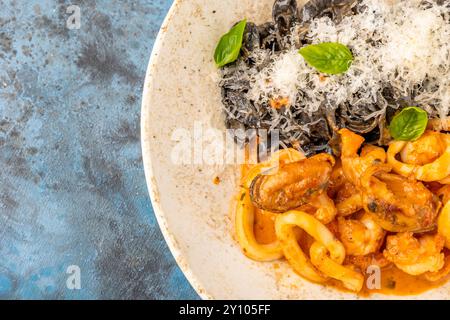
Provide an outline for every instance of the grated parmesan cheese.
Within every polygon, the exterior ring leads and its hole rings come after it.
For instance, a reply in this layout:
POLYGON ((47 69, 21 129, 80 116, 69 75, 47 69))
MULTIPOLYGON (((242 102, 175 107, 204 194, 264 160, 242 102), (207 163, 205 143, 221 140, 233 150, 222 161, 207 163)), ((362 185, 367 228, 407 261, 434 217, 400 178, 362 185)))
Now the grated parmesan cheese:
MULTIPOLYGON (((308 132, 308 127, 313 123, 301 124, 295 115, 304 111, 313 118, 315 113, 323 106, 329 109, 335 109, 340 105, 348 105, 356 115, 360 114, 367 121, 385 113, 388 106, 398 109, 402 102, 423 107, 431 116, 445 118, 450 114, 450 14, 449 1, 398 0, 394 2, 387 0, 361 0, 360 13, 346 17, 338 24, 327 17, 316 19, 311 23, 307 37, 310 43, 339 42, 348 46, 352 51, 355 59, 350 68, 345 74, 334 76, 323 76, 308 65, 298 52, 299 46, 292 45, 284 50, 277 52, 257 49, 249 54, 255 63, 250 67, 242 61, 223 73, 223 78, 239 82, 245 82, 248 88, 244 95, 255 109, 267 108, 271 98, 288 98, 290 107, 279 110, 266 110, 270 115, 270 120, 260 118, 258 126, 276 128, 289 133, 290 140, 295 140, 302 132, 308 132), (381 93, 388 88, 393 98, 389 100, 381 93)), ((295 43, 295 27, 292 36, 294 41, 284 41, 295 43)))

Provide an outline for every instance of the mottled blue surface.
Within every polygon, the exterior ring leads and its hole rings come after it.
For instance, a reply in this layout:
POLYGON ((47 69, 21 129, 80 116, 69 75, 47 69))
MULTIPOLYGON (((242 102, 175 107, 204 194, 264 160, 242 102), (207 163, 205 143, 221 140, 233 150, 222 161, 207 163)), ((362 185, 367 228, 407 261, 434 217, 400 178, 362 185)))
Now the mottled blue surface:
POLYGON ((0 299, 83 299, 114 298, 159 299, 198 298, 176 265, 163 239, 153 213, 145 183, 140 146, 139 129, 141 95, 148 59, 159 27, 172 1, 168 0, 106 0, 102 1, 84 0, 73 1, 39 0, 0 0, 0 299), (66 268, 77 264, 81 269, 81 290, 69 290, 66 286, 66 268), (77 30, 66 29, 67 7, 73 3, 81 8, 81 28, 77 30))

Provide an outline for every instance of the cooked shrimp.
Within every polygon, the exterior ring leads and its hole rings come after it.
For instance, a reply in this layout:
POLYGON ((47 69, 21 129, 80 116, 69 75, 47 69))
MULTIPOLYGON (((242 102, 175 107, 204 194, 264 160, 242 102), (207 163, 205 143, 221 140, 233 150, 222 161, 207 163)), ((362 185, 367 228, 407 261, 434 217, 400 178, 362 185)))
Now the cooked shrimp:
POLYGON ((253 181, 250 188, 251 196, 253 203, 261 209, 272 212, 283 212, 297 208, 319 194, 327 188, 328 181, 334 164, 334 158, 327 154, 320 154, 310 158, 286 164, 279 167, 270 174, 257 176, 253 181))
POLYGON ((348 181, 343 172, 342 165, 340 161, 338 161, 333 169, 330 179, 329 185, 327 191, 329 196, 334 199, 337 212, 338 216, 347 216, 352 214, 362 209, 363 208, 362 201, 362 196, 360 191, 356 189, 354 185, 348 181))
POLYGON ((362 195, 360 191, 351 183, 347 182, 342 187, 338 192, 335 199, 336 204, 337 212, 339 216, 347 216, 357 212, 363 208, 362 195))
POLYGON ((365 213, 360 219, 349 219, 339 218, 338 223, 340 239, 344 245, 347 255, 363 256, 377 251, 381 246, 385 236, 385 232, 375 221, 369 214, 365 213))
POLYGON ((406 177, 414 177, 419 180, 428 182, 446 180, 450 175, 450 135, 441 133, 429 132, 414 142, 396 141, 390 144, 387 154, 387 160, 395 172, 406 177), (397 156, 400 153, 404 162, 397 161, 397 156))
POLYGON ((439 158, 444 151, 445 151, 446 145, 442 138, 440 133, 432 131, 427 131, 417 140, 412 142, 408 142, 405 146, 400 153, 401 158, 402 162, 407 164, 418 165, 424 165, 432 162, 439 158))
POLYGON ((444 260, 445 256, 442 252, 444 245, 444 239, 439 235, 426 235, 416 239, 411 232, 407 232, 387 237, 387 245, 384 254, 387 259, 395 264, 398 268, 407 273, 413 275, 420 275, 429 272, 436 272, 442 269, 444 265, 444 260))
POLYGON ((429 120, 427 128, 431 130, 441 131, 442 130, 446 131, 450 131, 450 117, 445 117, 447 118, 439 118, 431 119, 429 120))
POLYGON ((307 212, 311 212, 320 222, 324 224, 328 224, 334 220, 337 214, 337 210, 335 205, 333 201, 327 194, 328 193, 323 192, 314 198, 311 199, 309 203, 299 208, 299 210, 307 212))
POLYGON ((420 182, 408 179, 398 175, 389 173, 390 167, 385 165, 370 167, 364 174, 361 181, 363 192, 363 202, 365 210, 370 213, 377 223, 387 231, 396 232, 422 232, 431 230, 435 228, 437 216, 441 205, 439 198, 430 191, 420 182))
POLYGON ((357 187, 360 187, 360 177, 369 167, 375 164, 385 163, 386 159, 386 154, 383 148, 370 145, 364 146, 361 152, 361 155, 358 155, 358 151, 364 142, 364 138, 354 133, 347 129, 343 129, 339 131, 341 136, 342 146, 342 157, 341 155, 343 172, 346 177, 351 183, 357 187))

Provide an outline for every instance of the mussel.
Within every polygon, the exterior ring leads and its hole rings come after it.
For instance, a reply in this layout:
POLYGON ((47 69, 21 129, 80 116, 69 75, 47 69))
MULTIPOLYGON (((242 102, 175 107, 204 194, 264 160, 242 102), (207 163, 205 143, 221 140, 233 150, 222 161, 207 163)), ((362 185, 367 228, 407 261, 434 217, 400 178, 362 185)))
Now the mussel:
POLYGON ((284 212, 298 207, 306 203, 314 197, 318 195, 326 189, 335 161, 333 157, 327 154, 319 154, 313 157, 290 163, 281 166, 273 172, 268 173, 257 176, 253 181, 250 188, 251 199, 254 205, 263 210, 274 212, 284 212))
POLYGON ((367 143, 374 143, 379 142, 384 133, 382 132, 383 128, 381 125, 382 116, 378 115, 368 119, 367 118, 370 113, 380 111, 380 107, 377 105, 370 105, 360 108, 346 104, 342 104, 336 109, 337 126, 341 128, 346 128, 365 137, 367 143))
POLYGON ((373 166, 366 170, 361 178, 361 182, 363 193, 363 204, 365 209, 376 221, 383 229, 393 232, 412 232, 417 233, 426 232, 435 229, 438 215, 441 207, 441 203, 438 197, 426 188, 423 183, 390 173, 390 167, 385 165, 373 166))

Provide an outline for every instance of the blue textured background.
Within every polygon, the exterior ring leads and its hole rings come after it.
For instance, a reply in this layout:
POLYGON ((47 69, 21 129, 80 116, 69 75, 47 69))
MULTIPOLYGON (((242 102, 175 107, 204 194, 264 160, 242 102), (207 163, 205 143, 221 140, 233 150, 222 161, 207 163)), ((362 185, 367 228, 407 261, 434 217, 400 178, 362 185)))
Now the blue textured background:
POLYGON ((148 60, 158 29, 171 4, 172 0, 106 0, 102 1, 84 0, 73 1, 41 0, 0 0, 0 275, 0 299, 91 299, 104 298, 137 299, 198 298, 176 265, 163 239, 153 214, 146 187, 141 157, 139 129, 141 94, 148 60), (66 270, 69 265, 78 265, 81 269, 82 290, 74 291, 66 289, 66 270), (67 7, 72 4, 81 8, 81 30, 66 29, 67 7))

